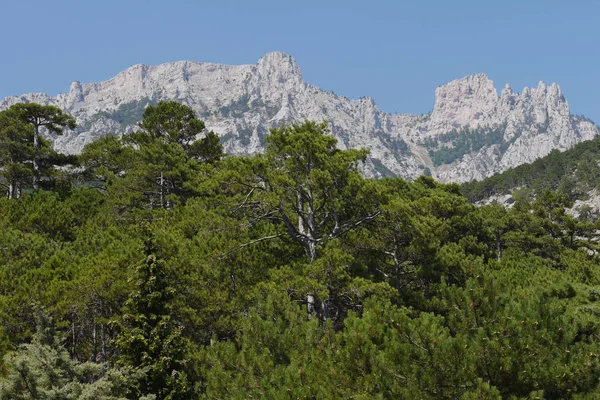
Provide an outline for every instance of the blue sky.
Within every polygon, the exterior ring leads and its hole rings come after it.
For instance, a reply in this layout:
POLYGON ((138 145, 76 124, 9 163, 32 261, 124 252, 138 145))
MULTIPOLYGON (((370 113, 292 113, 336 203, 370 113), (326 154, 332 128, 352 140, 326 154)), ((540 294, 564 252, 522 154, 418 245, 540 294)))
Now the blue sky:
POLYGON ((74 0, 4 0, 0 12, 0 25, 3 36, 3 56, 0 62, 0 98, 34 91, 55 94, 68 91, 71 81, 93 82, 110 78, 131 65, 139 63, 152 64, 182 60, 205 61, 233 64, 254 63, 265 53, 276 50, 288 53, 297 59, 307 82, 349 97, 372 96, 382 110, 392 112, 423 113, 432 110, 435 87, 451 80, 479 72, 487 73, 500 89, 508 82, 518 92, 525 86, 537 86, 539 80, 559 83, 575 114, 584 114, 600 124, 600 0, 495 0, 338 1, 334 0, 273 1, 113 0, 94 1, 74 0))

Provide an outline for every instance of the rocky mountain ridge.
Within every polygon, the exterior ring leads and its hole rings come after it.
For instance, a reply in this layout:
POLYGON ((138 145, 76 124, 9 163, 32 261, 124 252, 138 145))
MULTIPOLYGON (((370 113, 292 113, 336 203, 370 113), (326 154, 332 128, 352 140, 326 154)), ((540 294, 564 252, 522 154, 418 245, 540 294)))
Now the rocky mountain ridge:
POLYGON ((598 127, 584 118, 571 115, 569 106, 558 85, 547 86, 542 82, 535 88, 526 88, 520 93, 514 93, 508 84, 499 96, 493 82, 484 74, 469 76, 437 87, 433 111, 428 115, 388 114, 379 109, 371 98, 348 99, 304 82, 299 66, 291 56, 275 51, 264 56, 254 65, 234 66, 184 61, 153 66, 135 65, 106 81, 95 83, 73 82, 68 93, 53 96, 37 93, 7 98, 0 102, 0 110, 18 102, 33 102, 56 105, 74 116, 80 128, 51 139, 57 151, 79 153, 86 144, 109 132, 123 133, 135 129, 146 106, 162 100, 175 100, 191 106, 208 127, 221 137, 227 152, 234 154, 252 154, 262 150, 269 127, 307 119, 330 122, 331 131, 338 139, 340 148, 367 147, 372 151, 364 173, 371 176, 396 175, 412 179, 428 170, 439 180, 461 182, 482 178, 548 154, 553 149, 565 150, 600 133, 598 127))

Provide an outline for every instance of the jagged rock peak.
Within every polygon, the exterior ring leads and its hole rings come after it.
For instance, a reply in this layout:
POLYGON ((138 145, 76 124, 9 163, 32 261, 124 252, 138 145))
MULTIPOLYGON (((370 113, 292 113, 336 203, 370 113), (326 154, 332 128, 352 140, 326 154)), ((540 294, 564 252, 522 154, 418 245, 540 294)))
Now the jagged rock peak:
POLYGON ((546 90, 550 93, 556 96, 562 97, 561 98, 562 101, 566 101, 566 99, 562 98, 563 96, 561 87, 558 84, 554 83, 546 90))
POLYGON ((371 107, 376 107, 376 103, 374 98, 369 96, 364 96, 366 97, 361 97, 359 100, 360 103, 363 103, 368 105, 371 107))
POLYGON ((73 81, 70 86, 70 92, 77 92, 81 91, 81 83, 78 81, 73 81))
POLYGON ((257 66, 259 74, 264 77, 270 77, 274 75, 282 80, 294 79, 295 80, 301 80, 302 76, 300 68, 296 60, 292 57, 282 52, 275 51, 267 54, 258 61, 257 66))
POLYGON ((71 83, 70 89, 67 97, 67 101, 68 107, 72 107, 77 103, 82 102, 84 101, 83 90, 82 84, 78 81, 75 81, 71 83))
POLYGON ((481 73, 464 77, 459 79, 454 80, 444 85, 440 86, 436 89, 436 101, 441 100, 451 95, 462 95, 462 97, 471 98, 478 100, 491 101, 495 101, 498 97, 498 95, 493 81, 485 74, 481 73))
POLYGON ((435 105, 432 114, 432 122, 435 128, 444 129, 449 129, 466 125, 477 119, 481 115, 487 114, 493 109, 499 98, 493 81, 485 74, 476 74, 452 81, 437 88, 435 94, 435 105))
MULTIPOLYGON (((118 74, 117 76, 123 75, 136 76, 142 80, 145 76, 147 72, 151 67, 145 64, 135 64, 124 71, 118 74)), ((172 64, 170 63, 165 63, 168 64, 172 64)))

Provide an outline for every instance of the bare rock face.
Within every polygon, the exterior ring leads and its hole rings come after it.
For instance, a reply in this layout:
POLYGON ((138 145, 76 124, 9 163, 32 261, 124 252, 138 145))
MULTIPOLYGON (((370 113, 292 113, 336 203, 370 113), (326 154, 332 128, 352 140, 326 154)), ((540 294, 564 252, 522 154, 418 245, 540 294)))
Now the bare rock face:
POLYGON ((588 120, 573 116, 559 86, 541 83, 534 89, 526 88, 520 93, 514 93, 508 84, 499 96, 493 82, 484 74, 469 76, 438 87, 435 93, 435 107, 430 115, 388 114, 380 110, 371 98, 349 99, 304 83, 298 63, 291 56, 278 52, 266 54, 257 64, 233 66, 183 61, 155 66, 134 65, 108 81, 93 83, 73 82, 68 93, 52 97, 39 93, 7 98, 0 102, 0 110, 19 102, 33 102, 56 105, 76 118, 80 128, 51 139, 56 149, 66 153, 78 153, 88 143, 110 132, 122 134, 136 129, 145 108, 162 100, 175 100, 191 106, 208 127, 220 136, 227 152, 234 154, 252 154, 264 150, 264 139, 271 127, 307 119, 319 121, 327 120, 340 148, 368 147, 372 152, 364 170, 367 176, 397 175, 412 179, 422 174, 427 167, 438 180, 458 182, 480 179, 548 154, 553 149, 565 150, 600 133, 598 127, 588 120), (463 150, 440 162, 437 153, 453 148, 463 150), (458 147, 468 134, 473 145, 458 147))
POLYGON ((433 135, 437 132, 445 133, 453 129, 469 125, 474 128, 479 126, 483 118, 494 113, 494 109, 498 99, 496 89, 493 82, 484 74, 478 74, 454 81, 437 88, 435 94, 435 105, 428 126, 428 132, 433 135))
MULTIPOLYGON (((537 88, 525 88, 520 94, 514 93, 508 84, 499 97, 495 93, 480 99, 487 105, 465 106, 470 110, 477 109, 470 122, 467 118, 460 120, 461 126, 473 128, 489 128, 500 127, 503 131, 503 141, 491 145, 465 156, 453 163, 441 166, 436 171, 437 177, 444 181, 464 182, 474 179, 479 180, 518 165, 531 162, 550 153, 553 149, 566 150, 584 140, 589 140, 600 133, 599 128, 589 120, 571 115, 569 105, 557 84, 547 85, 541 81, 537 88)), ((446 112, 445 116, 437 116, 438 120, 451 119, 453 115, 446 112)), ((439 132, 435 127, 431 127, 434 135, 439 132)), ((462 115, 468 115, 466 110, 462 110, 462 115)), ((458 80, 447 85, 454 85, 458 80)), ((473 77, 463 78, 467 81, 473 77)))

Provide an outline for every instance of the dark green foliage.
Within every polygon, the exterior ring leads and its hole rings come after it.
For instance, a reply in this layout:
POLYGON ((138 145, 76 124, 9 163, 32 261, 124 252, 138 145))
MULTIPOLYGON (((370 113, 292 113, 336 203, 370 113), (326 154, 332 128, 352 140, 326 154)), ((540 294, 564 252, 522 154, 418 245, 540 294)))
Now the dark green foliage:
MULTIPOLYGON (((126 103, 120 104, 116 110, 110 112, 106 111, 102 111, 96 114, 95 118, 102 117, 113 120, 119 124, 122 129, 124 129, 129 126, 136 125, 142 118, 145 111, 148 106, 155 106, 157 102, 147 98, 142 98, 141 100, 137 100, 130 103, 126 103)), ((85 130, 85 126, 81 129, 85 130)))
POLYGON ((34 173, 32 162, 34 158, 35 150, 33 144, 33 140, 34 130, 31 126, 17 118, 14 112, 10 111, 2 111, 0 115, 0 185, 11 199, 19 196, 24 187, 26 187, 34 173))
POLYGON ((252 110, 259 110, 264 111, 269 119, 275 116, 281 107, 279 104, 270 102, 265 102, 259 99, 250 100, 250 94, 243 94, 241 97, 227 105, 221 106, 216 113, 226 117, 240 118, 246 113, 252 110))
POLYGON ((147 371, 145 378, 140 381, 140 389, 143 393, 156 395, 160 399, 189 399, 190 386, 185 371, 186 367, 187 341, 182 335, 183 327, 177 322, 172 303, 175 297, 175 290, 170 283, 170 272, 163 260, 157 259, 152 238, 148 236, 145 246, 146 260, 137 267, 133 279, 133 290, 123 308, 123 314, 119 323, 120 332, 115 342, 119 355, 119 364, 147 371))
POLYGON ((496 128, 484 130, 475 130, 464 128, 459 131, 455 130, 440 136, 433 141, 429 140, 424 142, 424 145, 430 149, 430 155, 435 166, 439 166, 443 164, 449 164, 461 158, 466 154, 475 152, 485 147, 501 143, 500 150, 501 155, 509 145, 504 143, 504 135, 505 127, 501 126, 496 128))
POLYGON ((229 104, 224 106, 219 109, 218 113, 224 116, 229 117, 237 118, 242 117, 244 113, 248 112, 251 108, 249 103, 250 97, 248 94, 244 94, 238 99, 229 104))
POLYGON ((249 146, 252 136, 253 132, 252 128, 240 126, 241 125, 236 125, 236 129, 238 134, 238 138, 237 138, 242 146, 249 146))
MULTIPOLYGON (((132 133, 123 139, 125 145, 134 149, 119 149, 118 158, 111 154, 113 158, 110 163, 114 164, 110 172, 115 173, 115 168, 124 167, 127 162, 131 167, 125 172, 121 187, 115 186, 115 190, 120 190, 126 196, 133 196, 126 200, 131 203, 135 197, 136 206, 146 202, 148 208, 170 208, 176 203, 186 200, 194 191, 193 187, 185 183, 192 181, 194 176, 199 176, 204 168, 203 164, 216 164, 223 156, 222 146, 214 132, 205 132, 204 122, 196 118, 194 111, 188 106, 174 102, 161 102, 156 106, 148 106, 144 112, 143 119, 139 126, 141 130, 132 133), (204 133, 203 139, 197 137, 204 133)), ((84 150, 85 158, 96 163, 98 158, 106 158, 109 149, 96 149, 92 146, 89 150, 84 150)), ((114 149, 119 148, 119 144, 113 140, 104 144, 114 149)))
POLYGON ((9 198, 19 197, 26 178, 31 175, 33 190, 39 189, 41 180, 45 181, 44 185, 54 187, 57 182, 53 179, 57 173, 55 166, 61 166, 74 163, 76 158, 56 153, 50 146, 48 141, 41 137, 41 128, 52 134, 61 135, 65 128, 75 129, 77 125, 75 119, 58 108, 50 105, 45 106, 35 103, 16 103, 0 116, 0 149, 0 167, 5 168, 3 173, 6 183, 9 198))
POLYGON ((79 158, 79 163, 85 167, 83 174, 83 178, 92 185, 97 186, 96 182, 100 181, 106 184, 110 184, 120 174, 128 170, 132 169, 135 164, 135 151, 130 147, 123 144, 119 137, 110 134, 100 138, 93 142, 86 145, 82 153, 79 158))
POLYGON ((196 140, 190 147, 189 154, 198 159, 199 161, 211 164, 218 162, 224 155, 222 146, 221 146, 219 137, 213 132, 211 131, 206 133, 205 137, 199 140, 196 140))
POLYGON ((394 177, 397 175, 390 170, 378 159, 372 158, 371 161, 372 162, 375 169, 382 177, 394 177))
POLYGON ((203 132, 205 128, 203 121, 197 119, 193 110, 187 106, 173 101, 169 102, 161 102, 156 106, 149 105, 144 111, 142 121, 139 125, 142 131, 131 134, 132 140, 139 145, 143 145, 147 144, 153 140, 157 140, 179 144, 187 151, 190 145, 196 141, 197 136, 203 132))
POLYGON ((408 145, 402 138, 396 137, 392 137, 389 133, 381 133, 377 134, 383 143, 397 155, 410 155, 410 149, 408 145))
MULTIPOLYGON (((281 108, 281 105, 276 102, 265 101, 258 99, 250 100, 250 94, 244 94, 241 97, 227 105, 221 106, 214 114, 230 118, 240 118, 250 111, 260 111, 266 114, 267 119, 273 118, 281 108)), ((242 145, 248 145, 252 131, 238 126, 237 128, 242 145)), ((204 117, 210 117, 213 113, 205 113, 204 117)), ((223 137, 224 143, 229 138, 223 137)))
POLYGON ((62 135, 64 128, 75 129, 77 126, 75 119, 71 116, 65 113, 57 107, 49 105, 42 105, 35 103, 18 103, 10 107, 11 112, 20 120, 31 125, 34 129, 37 136, 39 133, 38 128, 43 127, 50 132, 58 135, 62 135))

